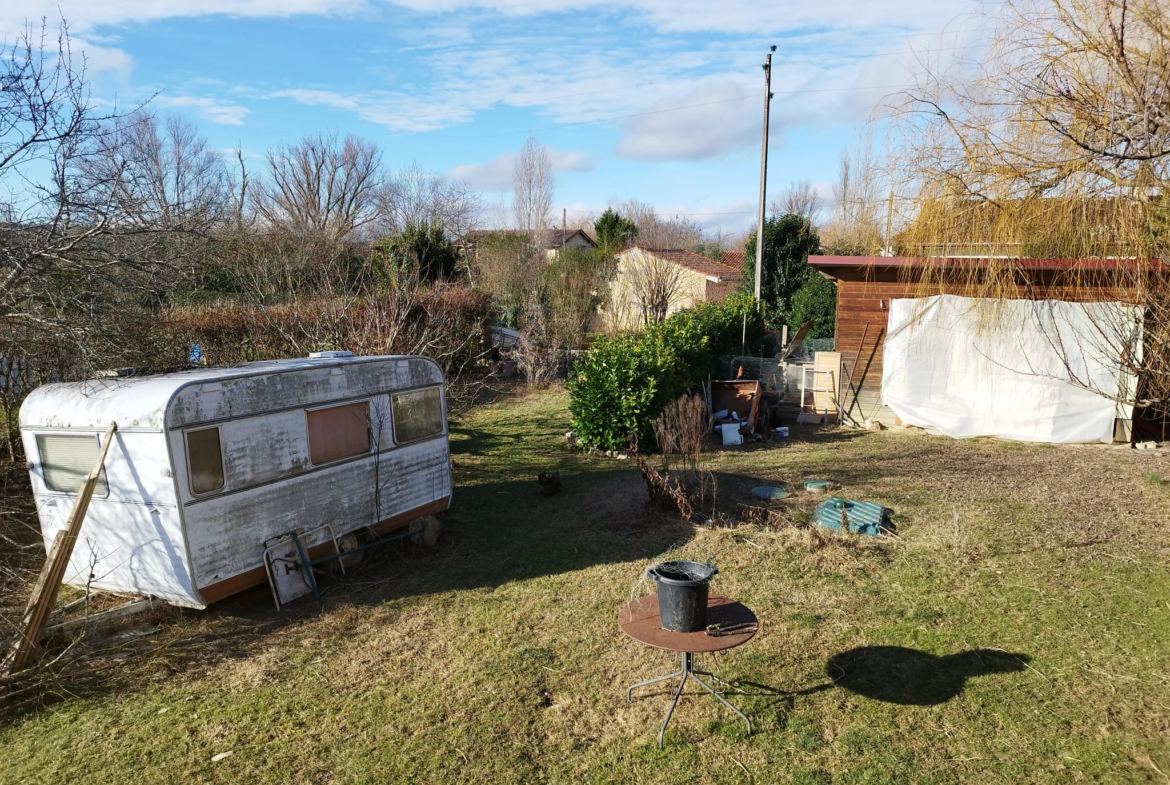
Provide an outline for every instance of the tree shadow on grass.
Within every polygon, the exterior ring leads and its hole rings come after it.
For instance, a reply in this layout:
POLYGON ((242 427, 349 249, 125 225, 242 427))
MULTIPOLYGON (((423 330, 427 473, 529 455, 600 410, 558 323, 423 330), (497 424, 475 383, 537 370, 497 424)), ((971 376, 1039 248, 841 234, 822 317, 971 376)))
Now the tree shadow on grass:
POLYGON ((112 691, 131 692, 150 679, 133 677, 137 670, 120 665, 128 660, 143 662, 157 651, 156 666, 174 673, 211 668, 219 663, 245 659, 281 642, 281 634, 309 620, 341 610, 340 624, 358 624, 357 618, 343 611, 471 589, 492 591, 506 584, 584 570, 600 565, 649 559, 695 536, 694 526, 650 507, 640 476, 628 467, 574 467, 572 457, 562 464, 563 491, 551 497, 544 496, 535 480, 537 464, 512 465, 508 481, 461 484, 458 479, 481 479, 481 475, 457 478, 451 510, 442 515, 443 532, 436 547, 422 548, 406 538, 367 552, 361 564, 318 577, 323 601, 306 596, 275 611, 267 582, 197 611, 166 608, 125 621, 125 627, 157 621, 157 632, 103 655, 104 642, 95 653, 104 657, 61 672, 27 694, 13 713, 0 700, 0 728, 16 716, 70 696, 94 699, 112 691))
POLYGON ((989 649, 976 649, 940 657, 919 650, 894 646, 857 647, 833 656, 827 663, 826 671, 836 685, 849 691, 880 701, 905 705, 937 705, 949 701, 962 693, 969 678, 992 674, 1022 671, 1030 660, 1028 655, 989 649))

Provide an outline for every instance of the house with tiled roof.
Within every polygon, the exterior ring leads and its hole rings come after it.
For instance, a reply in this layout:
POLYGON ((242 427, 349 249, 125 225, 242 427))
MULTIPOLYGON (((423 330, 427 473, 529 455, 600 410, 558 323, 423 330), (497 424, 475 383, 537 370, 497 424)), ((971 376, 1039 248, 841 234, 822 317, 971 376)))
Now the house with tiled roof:
POLYGON ((745 251, 723 251, 720 261, 725 265, 742 272, 744 267, 745 255, 745 251))
POLYGON ((672 313, 704 301, 722 301, 728 294, 742 286, 742 252, 736 268, 734 258, 729 262, 714 259, 686 250, 644 248, 635 246, 616 255, 616 267, 610 293, 610 302, 602 316, 602 328, 610 330, 634 330, 663 320, 672 313))
MULTIPOLYGON (((536 243, 545 253, 546 257, 553 258, 562 248, 577 248, 592 249, 597 247, 597 242, 583 229, 561 229, 557 228, 537 233, 536 243)), ((465 253, 471 259, 478 260, 478 252, 480 243, 493 238, 520 238, 528 234, 519 230, 473 230, 467 232, 460 240, 465 253)))

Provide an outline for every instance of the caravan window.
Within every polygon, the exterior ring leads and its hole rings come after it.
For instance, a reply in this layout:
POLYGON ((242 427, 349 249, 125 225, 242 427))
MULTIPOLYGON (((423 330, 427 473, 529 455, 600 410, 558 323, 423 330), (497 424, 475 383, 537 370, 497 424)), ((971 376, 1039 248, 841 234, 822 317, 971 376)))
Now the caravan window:
MULTIPOLYGON (((50 490, 59 492, 76 493, 96 463, 100 446, 98 435, 76 435, 46 434, 35 436, 44 480, 50 490)), ((104 468, 95 487, 94 495, 105 496, 108 492, 104 468)))
POLYGON ((310 460, 312 464, 317 465, 369 452, 371 443, 369 429, 369 401, 306 411, 310 460))
POLYGON ((186 431, 186 442, 190 490, 194 494, 203 494, 221 489, 224 485, 224 473, 220 437, 220 431, 218 427, 186 431))
POLYGON ((440 387, 392 395, 392 411, 395 441, 401 443, 413 441, 442 433, 444 427, 442 405, 442 395, 440 387))

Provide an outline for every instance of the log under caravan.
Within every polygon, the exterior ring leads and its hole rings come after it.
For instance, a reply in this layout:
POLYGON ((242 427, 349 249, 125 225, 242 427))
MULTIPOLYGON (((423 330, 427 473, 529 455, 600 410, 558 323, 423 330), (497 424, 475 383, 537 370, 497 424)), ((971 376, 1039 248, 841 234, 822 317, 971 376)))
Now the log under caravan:
MULTIPOLYGON (((267 541, 295 530, 308 533, 328 524, 336 537, 369 527, 378 535, 448 507, 452 496, 443 375, 432 359, 416 356, 353 357, 349 352, 321 352, 304 359, 257 362, 226 368, 205 368, 152 376, 115 378, 47 385, 32 391, 20 410, 20 428, 46 549, 67 520, 78 487, 95 462, 101 435, 112 421, 118 428, 65 577, 68 584, 159 597, 173 604, 198 608, 267 580, 263 557, 267 541)), ((312 557, 333 551, 327 532, 308 543, 312 557)))

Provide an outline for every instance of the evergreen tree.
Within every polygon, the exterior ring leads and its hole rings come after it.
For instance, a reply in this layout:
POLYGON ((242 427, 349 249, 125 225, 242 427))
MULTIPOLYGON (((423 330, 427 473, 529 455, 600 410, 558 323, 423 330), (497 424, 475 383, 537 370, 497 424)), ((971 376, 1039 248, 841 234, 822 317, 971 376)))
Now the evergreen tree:
POLYGON ((607 208, 605 212, 596 220, 594 225, 596 241, 604 253, 611 254, 618 252, 632 242, 637 233, 637 229, 633 221, 629 218, 623 217, 611 208, 607 208))
MULTIPOLYGON (((769 218, 764 225, 763 271, 761 282, 761 299, 764 304, 766 322, 773 328, 785 323, 792 304, 792 296, 807 282, 810 269, 807 263, 808 254, 818 251, 820 243, 819 237, 804 217, 793 214, 769 218)), ((743 284, 747 292, 754 293, 756 239, 754 235, 746 244, 743 284)))

